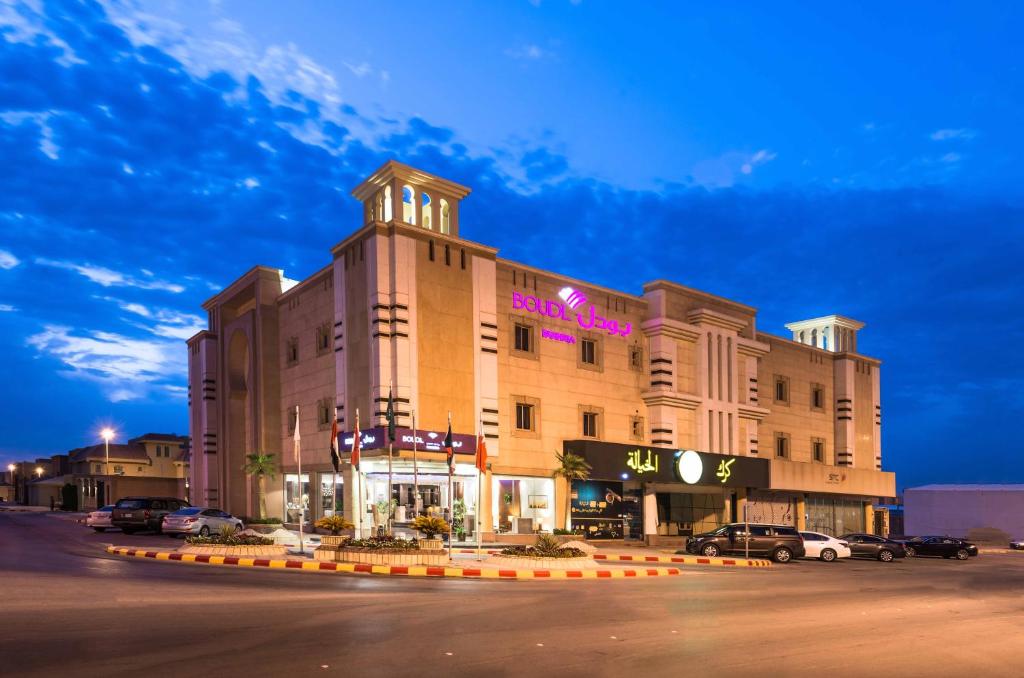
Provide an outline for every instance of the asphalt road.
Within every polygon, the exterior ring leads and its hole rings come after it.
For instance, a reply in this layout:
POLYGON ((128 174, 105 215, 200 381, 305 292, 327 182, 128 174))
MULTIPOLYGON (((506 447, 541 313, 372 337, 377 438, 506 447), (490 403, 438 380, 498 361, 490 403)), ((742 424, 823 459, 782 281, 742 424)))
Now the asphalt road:
POLYGON ((1021 676, 1024 671, 1024 554, 984 555, 966 562, 921 558, 887 564, 870 561, 827 563, 804 561, 765 570, 686 568, 682 577, 632 580, 537 582, 409 579, 233 569, 117 558, 103 553, 103 544, 173 546, 169 537, 97 533, 51 515, 0 513, 0 676, 262 676, 471 675, 592 676, 715 674, 878 676, 958 675, 1021 676))

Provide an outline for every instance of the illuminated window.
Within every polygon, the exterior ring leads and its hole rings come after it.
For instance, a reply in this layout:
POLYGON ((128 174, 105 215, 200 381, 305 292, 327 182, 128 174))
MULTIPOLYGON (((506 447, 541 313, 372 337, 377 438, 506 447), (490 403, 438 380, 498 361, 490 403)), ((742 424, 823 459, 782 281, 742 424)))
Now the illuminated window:
POLYGON ((441 198, 440 203, 440 233, 445 234, 450 234, 451 228, 451 220, 450 207, 447 201, 441 198))
POLYGON ((390 185, 385 187, 384 192, 383 217, 383 221, 391 221, 393 217, 393 210, 392 189, 390 185))
POLYGON ((428 193, 421 193, 421 223, 424 229, 432 229, 431 212, 431 199, 428 193))
POLYGON ((407 185, 402 187, 403 207, 403 212, 402 219, 405 223, 412 224, 416 224, 415 207, 415 197, 414 190, 409 186, 407 185))

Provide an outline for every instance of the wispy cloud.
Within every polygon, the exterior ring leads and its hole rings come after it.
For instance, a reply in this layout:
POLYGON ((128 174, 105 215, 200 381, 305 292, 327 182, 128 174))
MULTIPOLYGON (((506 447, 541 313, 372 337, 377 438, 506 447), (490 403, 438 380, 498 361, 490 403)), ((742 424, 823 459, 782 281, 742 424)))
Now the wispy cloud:
POLYGON ((164 308, 151 308, 141 303, 127 301, 114 297, 105 296, 96 298, 115 303, 122 310, 153 322, 149 324, 133 321, 129 321, 131 325, 161 337, 172 339, 187 340, 200 331, 207 328, 204 319, 197 315, 164 308))
POLYGON ((549 51, 534 43, 526 43, 505 50, 505 55, 513 59, 534 61, 553 56, 553 52, 549 51))
POLYGON ((720 156, 704 160, 696 164, 691 173, 691 178, 694 183, 710 188, 723 188, 732 186, 739 178, 752 175, 756 169, 774 160, 778 155, 769 149, 761 149, 755 152, 729 151, 720 156))
POLYGON ((764 149, 758 151, 749 157, 748 161, 742 164, 740 170, 744 174, 751 174, 754 168, 772 161, 777 157, 777 153, 764 149))
POLYGON ((69 376, 88 380, 100 384, 107 398, 113 402, 117 402, 144 398, 156 389, 166 391, 167 382, 181 382, 185 376, 187 360, 183 345, 179 341, 134 339, 117 333, 87 330, 78 332, 66 326, 46 325, 42 332, 29 337, 25 343, 41 353, 57 359, 66 366, 65 373, 69 376))
POLYGON ((14 312, 18 310, 15 306, 8 304, 0 304, 0 312, 14 312))
POLYGON ((360 79, 372 74, 374 69, 368 62, 362 62, 358 64, 352 64, 347 62, 343 62, 345 67, 354 75, 360 79))
POLYGON ((178 284, 156 279, 141 279, 107 268, 90 264, 78 264, 73 262, 38 258, 34 262, 40 265, 76 272, 93 282, 105 287, 130 287, 147 290, 161 290, 179 294, 185 290, 184 286, 178 284))
POLYGON ((7 250, 0 249, 0 269, 9 270, 19 265, 20 261, 14 254, 7 250))
POLYGON ((977 137, 977 131, 969 128, 943 128, 935 131, 930 134, 930 139, 934 141, 962 140, 966 141, 977 137))

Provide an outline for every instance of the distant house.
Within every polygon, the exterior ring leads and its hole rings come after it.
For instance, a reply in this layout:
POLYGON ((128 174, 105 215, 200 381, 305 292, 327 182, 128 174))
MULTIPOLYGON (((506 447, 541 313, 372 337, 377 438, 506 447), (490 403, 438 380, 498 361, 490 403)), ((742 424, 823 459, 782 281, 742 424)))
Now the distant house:
POLYGON ((78 490, 79 510, 88 510, 113 502, 122 497, 140 495, 187 497, 188 458, 187 437, 170 434, 149 433, 128 440, 125 444, 109 444, 109 454, 102 443, 69 451, 72 481, 78 490))
POLYGON ((965 537, 980 541, 1004 541, 1011 538, 1024 538, 1024 484, 962 484, 950 485, 936 484, 907 489, 904 494, 905 530, 906 535, 935 535, 965 537))

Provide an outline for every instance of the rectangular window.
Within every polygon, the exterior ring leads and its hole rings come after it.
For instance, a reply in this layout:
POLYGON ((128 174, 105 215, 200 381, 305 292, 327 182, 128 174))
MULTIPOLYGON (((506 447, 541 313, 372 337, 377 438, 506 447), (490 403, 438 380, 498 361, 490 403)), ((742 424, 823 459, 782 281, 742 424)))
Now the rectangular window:
POLYGON ((331 407, 332 407, 330 399, 324 399, 317 402, 317 415, 318 429, 321 430, 329 429, 332 423, 331 414, 331 407))
POLYGON ((428 244, 428 257, 431 262, 435 260, 434 242, 432 239, 428 244))
POLYGON ((812 438, 811 448, 812 446, 812 457, 815 462, 825 462, 825 451, 824 453, 825 443, 824 439, 818 438, 812 438))
POLYGON ((289 523, 298 523, 300 519, 304 521, 309 519, 309 502, 310 498, 309 475, 304 473, 301 478, 296 474, 285 474, 284 498, 285 502, 285 520, 289 523))
POLYGON ((445 247, 445 264, 448 266, 452 265, 451 264, 450 251, 450 246, 446 244, 445 247))
POLYGON ((643 417, 635 416, 630 417, 630 431, 631 439, 640 441, 644 441, 644 421, 643 417))
POLYGON ((320 515, 325 517, 335 515, 343 515, 344 505, 344 497, 343 476, 331 473, 319 473, 320 487, 320 515))
POLYGON ((113 473, 116 475, 123 475, 124 473, 124 467, 121 465, 114 465, 113 468, 113 473))
POLYGON ((517 402, 515 406, 516 414, 516 429, 523 431, 534 431, 534 405, 521 402, 517 402))
POLYGON ((331 322, 327 322, 317 328, 316 338, 317 346, 317 355, 324 355, 330 351, 331 335, 331 322))
POLYGON ((790 439, 788 434, 782 433, 775 433, 775 454, 776 458, 788 459, 790 455, 790 439))
POLYGON ((286 341, 286 362, 287 366, 292 366, 298 363, 299 357, 299 349, 298 340, 295 336, 286 341))
POLYGON ((529 353, 532 352, 533 343, 532 338, 533 327, 519 323, 515 323, 514 328, 514 346, 515 350, 529 353))
POLYGON ((580 343, 581 349, 581 362, 590 365, 597 365, 597 360, 596 341, 592 339, 582 339, 580 343))
POLYGON ((296 411, 295 407, 291 407, 286 411, 287 431, 289 436, 293 435, 295 430, 296 420, 296 411))
POLYGON ((782 404, 789 404, 789 378, 775 374, 774 383, 774 402, 782 404))
POLYGON ((466 254, 464 249, 461 249, 460 251, 461 269, 465 270, 466 268, 466 254))
POLYGON ((630 369, 637 371, 643 371, 643 350, 641 346, 635 345, 630 347, 629 362, 630 369))
POLYGON ((598 437, 598 414, 594 412, 584 412, 582 416, 582 435, 585 437, 598 437))
POLYGON ((819 384, 811 384, 811 408, 817 410, 824 410, 825 396, 824 387, 819 384))

